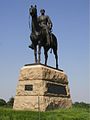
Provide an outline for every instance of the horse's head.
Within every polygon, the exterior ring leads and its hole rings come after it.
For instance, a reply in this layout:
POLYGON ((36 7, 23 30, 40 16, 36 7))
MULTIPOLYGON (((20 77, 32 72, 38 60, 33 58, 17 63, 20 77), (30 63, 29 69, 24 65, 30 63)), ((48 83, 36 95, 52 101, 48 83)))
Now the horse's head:
POLYGON ((29 14, 33 17, 33 16, 37 16, 37 9, 36 4, 34 7, 32 4, 29 10, 29 14))

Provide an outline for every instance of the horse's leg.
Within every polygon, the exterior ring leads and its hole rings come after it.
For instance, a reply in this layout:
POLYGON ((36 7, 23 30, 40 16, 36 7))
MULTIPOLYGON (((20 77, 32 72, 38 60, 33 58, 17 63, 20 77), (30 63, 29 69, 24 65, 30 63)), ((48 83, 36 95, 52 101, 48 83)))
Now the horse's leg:
POLYGON ((58 70, 58 58, 57 51, 58 50, 54 49, 53 50, 55 56, 56 62, 56 67, 58 70))
POLYGON ((35 63, 37 63, 37 47, 35 45, 34 49, 34 53, 35 59, 35 63))
POLYGON ((41 50, 41 45, 38 45, 38 63, 40 63, 41 59, 40 60, 41 50))
POLYGON ((47 65, 48 54, 46 49, 44 47, 44 51, 45 59, 45 65, 47 65))

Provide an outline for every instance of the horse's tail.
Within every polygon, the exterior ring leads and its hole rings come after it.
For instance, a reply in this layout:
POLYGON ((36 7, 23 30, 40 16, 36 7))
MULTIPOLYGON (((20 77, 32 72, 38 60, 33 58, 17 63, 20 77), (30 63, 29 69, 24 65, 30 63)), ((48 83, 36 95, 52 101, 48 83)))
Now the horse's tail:
POLYGON ((29 10, 29 21, 28 19, 29 28, 30 30, 30 8, 29 10))

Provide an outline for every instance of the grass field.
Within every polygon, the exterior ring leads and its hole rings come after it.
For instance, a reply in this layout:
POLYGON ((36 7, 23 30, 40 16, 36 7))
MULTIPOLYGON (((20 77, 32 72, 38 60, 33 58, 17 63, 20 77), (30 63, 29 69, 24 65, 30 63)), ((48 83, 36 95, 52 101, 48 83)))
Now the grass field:
POLYGON ((90 117, 89 112, 90 114, 89 108, 85 108, 77 107, 73 106, 72 108, 68 109, 62 109, 50 111, 44 112, 40 112, 24 111, 16 111, 10 108, 6 108, 0 107, 0 120, 90 120, 90 117))

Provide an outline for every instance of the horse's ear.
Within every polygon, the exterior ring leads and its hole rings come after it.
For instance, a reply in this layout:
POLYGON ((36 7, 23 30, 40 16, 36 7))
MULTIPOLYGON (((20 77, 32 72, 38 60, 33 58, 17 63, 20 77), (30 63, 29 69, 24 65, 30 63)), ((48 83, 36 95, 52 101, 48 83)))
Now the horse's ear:
POLYGON ((35 9, 37 7, 35 4, 35 9))
POLYGON ((31 5, 31 9, 33 6, 34 5, 31 5))

